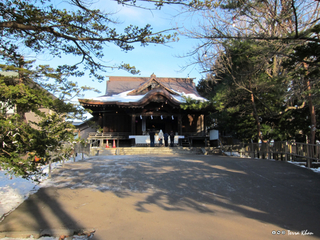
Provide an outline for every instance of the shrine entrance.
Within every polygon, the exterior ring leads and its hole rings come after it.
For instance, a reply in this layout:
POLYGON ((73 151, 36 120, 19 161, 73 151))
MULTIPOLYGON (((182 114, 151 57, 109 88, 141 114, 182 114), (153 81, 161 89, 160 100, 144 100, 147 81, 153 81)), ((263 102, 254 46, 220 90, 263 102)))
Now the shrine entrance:
POLYGON ((135 130, 136 128, 135 134, 146 135, 147 135, 149 131, 153 129, 157 132, 161 130, 168 133, 171 131, 173 131, 178 134, 180 127, 179 129, 178 122, 178 117, 173 115, 160 115, 152 116, 154 115, 147 116, 143 116, 141 115, 136 117, 135 124, 135 130))
POLYGON ((146 127, 147 131, 153 129, 157 130, 158 132, 161 128, 163 132, 167 132, 168 134, 171 130, 175 132, 179 131, 178 130, 177 119, 173 116, 164 116, 160 115, 162 116, 148 117, 146 120, 146 127))

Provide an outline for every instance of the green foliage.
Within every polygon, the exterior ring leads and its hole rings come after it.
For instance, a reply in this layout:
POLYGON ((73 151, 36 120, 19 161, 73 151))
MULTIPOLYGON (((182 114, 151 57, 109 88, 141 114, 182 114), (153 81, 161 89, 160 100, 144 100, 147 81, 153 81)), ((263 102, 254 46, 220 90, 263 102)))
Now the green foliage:
POLYGON ((36 151, 37 156, 43 158, 47 161, 51 159, 55 160, 62 160, 59 156, 55 159, 56 155, 66 142, 73 142, 74 138, 74 126, 69 122, 65 120, 63 116, 59 116, 57 113, 53 113, 47 115, 38 122, 33 122, 37 126, 38 132, 37 136, 33 138, 34 153, 36 151))
MULTIPOLYGON (((291 49, 286 59, 280 57, 276 55, 270 55, 270 51, 273 47, 268 43, 264 44, 261 42, 257 43, 251 41, 229 41, 226 45, 225 55, 220 57, 219 66, 220 69, 223 61, 224 65, 224 71, 215 71, 215 76, 209 76, 207 80, 202 80, 198 86, 199 92, 205 95, 213 104, 215 111, 211 118, 217 120, 219 129, 223 134, 232 135, 240 140, 245 141, 257 140, 257 126, 252 105, 252 96, 255 101, 256 114, 259 118, 260 130, 264 140, 294 140, 297 135, 301 134, 305 135, 311 133, 310 120, 309 105, 304 103, 308 102, 308 96, 311 96, 313 102, 316 107, 317 119, 319 116, 319 71, 317 51, 319 47, 317 43, 309 43, 297 46, 291 49), (307 88, 306 79, 310 80, 311 86, 310 90, 307 88), (274 71, 275 60, 279 62, 277 66, 278 72, 274 71)), ((215 64, 211 68, 215 70, 215 64)))
POLYGON ((41 118, 40 122, 34 123, 37 127, 31 127, 31 125, 21 120, 20 116, 18 114, 5 118, 2 116, 0 120, 1 128, 0 143, 2 147, 0 151, 0 161, 1 167, 16 175, 19 175, 25 178, 32 178, 32 180, 37 180, 41 174, 40 168, 42 164, 48 164, 49 160, 58 161, 62 159, 58 152, 62 151, 67 152, 63 147, 66 142, 72 141, 74 136, 73 132, 74 126, 67 122, 61 117, 54 113, 41 118), (42 159, 37 163, 36 158, 42 159))
POLYGON ((290 94, 289 101, 294 102, 298 106, 305 106, 309 111, 309 120, 306 119, 306 126, 311 126, 307 129, 304 129, 303 133, 309 135, 310 137, 309 141, 313 144, 316 139, 316 137, 318 130, 317 121, 318 117, 316 116, 320 109, 320 96, 319 92, 320 84, 319 79, 320 75, 319 66, 320 68, 319 60, 319 56, 320 50, 319 43, 315 42, 305 42, 307 43, 300 44, 294 47, 294 48, 288 56, 285 62, 284 60, 283 66, 290 70, 290 74, 292 79, 290 89, 290 94))
POLYGON ((320 28, 319 22, 320 10, 318 1, 308 0, 284 1, 267 1, 253 0, 245 1, 222 0, 210 2, 220 4, 217 8, 213 3, 205 14, 205 18, 198 28, 187 31, 186 35, 203 40, 192 54, 197 54, 197 61, 202 63, 205 72, 210 73, 205 80, 201 81, 198 87, 199 91, 211 100, 216 110, 212 116, 214 120, 218 119, 218 126, 221 131, 233 134, 240 139, 257 139, 257 134, 261 140, 293 140, 297 134, 310 135, 309 140, 314 141, 314 133, 319 134, 317 121, 320 103, 319 69, 319 36, 320 28), (252 134, 252 129, 257 132, 252 134))
MULTIPOLYGON (((0 154, 0 164, 2 168, 6 169, 10 172, 28 178, 32 176, 35 181, 40 173, 38 172, 40 165, 48 163, 48 159, 53 156, 51 153, 57 154, 63 143, 67 141, 71 141, 73 137, 73 125, 65 120, 70 113, 77 115, 82 113, 72 104, 67 104, 61 99, 55 97, 46 91, 28 77, 18 78, 28 73, 33 74, 26 69, 19 68, 20 74, 16 72, 2 72, 0 76, 0 92, 1 96, 0 121, 0 143, 1 147, 0 154), (25 113, 34 114, 34 121, 27 121, 25 113), (41 162, 36 162, 35 157, 43 159, 41 162)), ((2 69, 7 69, 7 67, 2 65, 2 69)), ((15 70, 11 66, 10 70, 15 70)))
POLYGON ((286 90, 288 87, 288 81, 279 73, 281 70, 278 66, 279 72, 273 72, 275 63, 273 59, 276 58, 269 52, 275 47, 267 42, 259 42, 251 40, 241 41, 232 40, 225 43, 225 52, 212 67, 215 75, 209 78, 208 83, 203 79, 198 88, 201 92, 205 85, 207 89, 203 92, 212 103, 216 112, 213 117, 218 120, 218 126, 221 131, 226 134, 232 135, 240 140, 247 141, 258 140, 258 132, 262 134, 263 139, 268 140, 279 138, 279 114, 285 108, 286 90))
POLYGON ((0 153, 0 163, 3 168, 7 169, 13 173, 24 176, 28 176, 30 172, 34 172, 37 170, 34 161, 29 161, 27 154, 28 151, 32 149, 30 136, 34 135, 34 130, 27 124, 23 122, 20 122, 20 117, 17 113, 9 118, 10 119, 5 118, 2 113, 0 116, 0 126, 1 130, 0 139, 1 148, 0 153), (19 123, 18 127, 15 123, 19 123))
POLYGON ((102 50, 105 44, 114 44, 118 46, 120 50, 129 51, 133 49, 135 43, 141 43, 142 46, 146 46, 151 43, 161 44, 175 39, 175 34, 164 34, 165 30, 155 34, 149 24, 144 27, 139 27, 131 25, 125 28, 123 33, 119 33, 113 26, 117 23, 111 19, 111 14, 106 14, 97 9, 91 9, 87 3, 83 1, 75 1, 71 0, 65 4, 69 5, 69 9, 63 9, 59 8, 63 4, 55 4, 55 2, 50 0, 34 0, 28 1, 7 0, 0 2, 0 53, 16 57, 20 55, 19 50, 26 50, 38 54, 45 53, 55 57, 62 57, 66 54, 73 55, 78 57, 80 62, 62 66, 60 70, 67 71, 72 75, 80 75, 84 73, 78 69, 77 65, 81 63, 84 71, 88 71, 90 76, 102 81, 104 76, 99 73, 109 68, 119 68, 127 70, 134 74, 140 72, 133 67, 126 68, 130 65, 122 64, 115 66, 105 66, 103 62, 98 61, 105 57, 102 50))
POLYGON ((25 61, 20 57, 17 59, 12 56, 2 55, 2 59, 6 60, 7 64, 0 64, 0 143, 1 147, 0 154, 0 163, 1 167, 14 174, 28 178, 32 177, 36 181, 41 173, 39 170, 42 164, 47 164, 49 160, 61 160, 61 158, 52 159, 53 156, 59 156, 59 152, 63 147, 64 143, 73 139, 73 126, 65 118, 78 117, 82 115, 85 111, 70 103, 64 102, 81 92, 84 88, 78 86, 74 83, 67 80, 67 76, 58 69, 53 69, 48 66, 39 66, 33 67, 33 61, 25 61), (59 98, 50 93, 55 93, 59 98), (41 159, 41 161, 34 161, 37 159, 41 159), (29 119, 31 116, 33 120, 29 119))
POLYGON ((174 33, 165 34, 166 30, 155 34, 150 25, 139 27, 130 25, 121 32, 112 26, 117 22, 112 20, 110 14, 106 14, 97 9, 93 9, 87 1, 70 0, 61 4, 50 0, 5 0, 0 2, 0 144, 0 162, 1 166, 11 172, 28 178, 37 173, 41 164, 59 160, 69 155, 72 150, 70 143, 74 141, 73 126, 66 120, 83 117, 84 110, 70 102, 73 98, 81 96, 82 92, 93 89, 87 86, 80 86, 75 82, 70 81, 69 77, 82 77, 86 71, 92 77, 99 81, 105 79, 101 73, 109 68, 123 69, 133 74, 139 73, 134 66, 124 63, 113 66, 105 66, 101 60, 104 56, 102 49, 107 44, 115 44, 120 50, 129 51, 134 48, 134 44, 139 43, 143 46, 153 43, 160 44, 177 39, 174 33), (68 54, 79 58, 75 62, 53 68, 48 65, 35 65, 35 61, 25 59, 23 55, 30 55, 31 51, 33 55, 44 54, 60 58, 68 54), (34 120, 28 119, 29 114, 34 115, 34 120), (40 157, 41 161, 34 161, 40 157))
POLYGON ((299 77, 308 75, 308 78, 312 79, 313 78, 318 78, 320 75, 320 69, 319 71, 320 63, 320 47, 319 43, 313 42, 307 42, 307 43, 296 46, 283 64, 286 68, 291 70, 293 75, 295 75, 295 77, 299 77), (305 68, 304 68, 303 64, 305 64, 309 67, 305 68))
POLYGON ((206 109, 210 108, 210 102, 202 101, 195 100, 190 98, 191 97, 187 97, 186 99, 185 97, 185 103, 181 105, 181 108, 186 110, 187 109, 198 110, 202 110, 206 108, 206 109))

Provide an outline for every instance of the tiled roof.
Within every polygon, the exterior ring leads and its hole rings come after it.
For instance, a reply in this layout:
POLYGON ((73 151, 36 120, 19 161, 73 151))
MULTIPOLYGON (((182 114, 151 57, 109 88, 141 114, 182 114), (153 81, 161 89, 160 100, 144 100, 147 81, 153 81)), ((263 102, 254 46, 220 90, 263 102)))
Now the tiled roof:
POLYGON ((109 77, 107 84, 106 96, 110 96, 116 94, 120 94, 120 93, 139 88, 140 86, 148 81, 153 77, 164 86, 169 89, 171 89, 178 92, 182 92, 186 94, 194 94, 199 96, 193 82, 193 78, 165 78, 157 77, 154 75, 150 77, 109 77))
POLYGON ((160 95, 170 100, 175 106, 185 102, 185 97, 201 101, 208 101, 199 95, 191 78, 157 78, 154 74, 149 77, 109 77, 109 81, 107 83, 107 90, 105 95, 89 99, 79 99, 80 102, 85 105, 97 105, 110 104, 134 106, 142 106, 148 102, 152 98, 160 95))

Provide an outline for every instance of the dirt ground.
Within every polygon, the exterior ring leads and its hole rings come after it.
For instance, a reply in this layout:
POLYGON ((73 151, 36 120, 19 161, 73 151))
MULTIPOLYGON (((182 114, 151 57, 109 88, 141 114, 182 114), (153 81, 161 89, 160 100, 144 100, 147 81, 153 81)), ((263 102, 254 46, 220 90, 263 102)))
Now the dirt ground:
POLYGON ((82 162, 69 163, 54 172, 50 185, 34 194, 0 223, 0 237, 25 237, 31 234, 36 237, 43 235, 71 235, 80 231, 95 231, 92 239, 98 240, 111 239, 181 239, 185 240, 220 239, 320 239, 320 174, 284 162, 256 159, 244 159, 232 157, 218 156, 184 155, 186 156, 103 156, 93 157, 82 162))

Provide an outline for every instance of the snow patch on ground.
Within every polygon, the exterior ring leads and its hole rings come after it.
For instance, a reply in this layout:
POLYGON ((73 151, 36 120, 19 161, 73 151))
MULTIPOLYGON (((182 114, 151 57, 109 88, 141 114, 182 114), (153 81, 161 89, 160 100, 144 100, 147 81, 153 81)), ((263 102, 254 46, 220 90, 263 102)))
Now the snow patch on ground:
POLYGON ((240 154, 237 152, 229 152, 227 151, 222 153, 226 154, 225 155, 229 156, 233 156, 240 157, 240 154))
MULTIPOLYGON (((42 187, 47 187, 53 185, 62 187, 63 186, 67 186, 77 178, 66 173, 69 170, 64 170, 59 173, 62 178, 65 175, 69 176, 66 182, 59 181, 59 177, 53 181, 47 179, 48 173, 48 166, 44 166, 42 170, 45 175, 39 184, 22 178, 9 175, 4 171, 0 169, 0 223, 4 218, 4 217, 15 209, 25 200, 31 195, 36 192, 42 187)), ((75 188, 83 186, 95 189, 104 190, 110 190, 114 191, 127 189, 131 191, 155 191, 154 186, 150 183, 144 183, 142 188, 138 183, 131 183, 125 187, 121 182, 121 178, 122 172, 126 170, 130 166, 132 161, 133 161, 143 168, 146 163, 142 161, 136 162, 136 156, 125 156, 123 160, 112 161, 119 156, 109 156, 107 161, 104 156, 94 156, 95 162, 98 162, 99 168, 106 168, 106 173, 93 175, 91 174, 91 170, 83 171, 81 178, 100 178, 104 184, 97 186, 88 181, 89 184, 83 185, 83 183, 79 182, 71 187, 75 188), (116 189, 112 181, 119 181, 120 184, 115 184, 119 187, 120 185, 122 189, 116 189)), ((2 240, 32 240, 36 238, 30 237, 32 238, 23 238, 19 239, 15 238, 2 238, 2 240)), ((72 240, 84 240, 89 239, 85 236, 74 236, 72 240)), ((60 162, 52 164, 52 170, 61 167, 63 163, 60 162)), ((239 153, 229 152, 225 152, 226 155, 240 157, 239 153)), ((40 240, 57 240, 60 238, 48 237, 41 237, 40 240)), ((289 161, 289 163, 305 168, 305 166, 298 163, 289 161)), ((317 173, 320 173, 320 168, 311 168, 311 170, 317 173)), ((79 155, 75 160, 76 161, 82 160, 81 155, 79 155)), ((89 162, 91 158, 86 156, 86 162, 89 162)), ((78 165, 79 171, 83 170, 81 166, 78 165)), ((73 158, 66 162, 66 163, 74 161, 73 158)), ((272 158, 271 161, 275 161, 272 158)))
MULTIPOLYGON (((300 164, 299 162, 288 161, 288 163, 290 163, 303 168, 307 168, 304 164, 300 164)), ((309 169, 317 173, 320 173, 320 167, 316 168, 311 168, 309 169)))
MULTIPOLYGON (((17 177, 9 174, 4 170, 0 170, 0 223, 4 218, 4 217, 14 210, 25 200, 31 195, 38 191, 42 187, 46 185, 49 171, 49 166, 45 165, 42 169, 44 175, 40 181, 41 183, 39 184, 30 180, 27 180, 21 177, 17 177)), ((56 162, 52 164, 52 171, 56 168, 61 167, 63 163, 61 162, 56 162)), ((80 154, 75 160, 78 161, 81 160, 80 154)), ((65 162, 70 162, 74 161, 73 158, 65 162)))
MULTIPOLYGON (((223 152, 224 154, 228 156, 232 156, 241 157, 239 153, 237 152, 223 152)), ((298 162, 290 161, 287 162, 303 168, 307 168, 304 163, 302 164, 298 162)), ((320 173, 320 166, 316 168, 311 168, 309 169, 317 173, 320 173)), ((274 159, 268 159, 266 160, 277 161, 274 159)), ((257 157, 256 159, 258 159, 257 157)))
POLYGON ((22 178, 8 175, 6 175, 4 171, 0 171, 0 221, 6 215, 15 209, 26 199, 32 194, 38 191, 39 186, 32 182, 22 178))
MULTIPOLYGON (((36 238, 30 237, 32 238, 3 238, 0 240, 60 240, 60 238, 58 237, 44 237, 36 238)), ((73 236, 72 240, 87 240, 88 238, 89 237, 83 236, 73 236)))
MULTIPOLYGON (((42 187, 46 186, 50 181, 48 181, 49 166, 43 166, 42 171, 45 174, 41 180, 39 184, 30 180, 27 180, 21 177, 17 177, 7 174, 7 172, 3 170, 0 170, 0 222, 9 214, 13 211, 25 200, 31 195, 35 193, 42 187)), ((31 237, 29 238, 0 238, 3 240, 35 240, 36 238, 31 237)), ((52 171, 56 168, 62 167, 63 163, 61 162, 56 162, 51 165, 52 171)), ((59 237, 42 237, 36 239, 40 240, 59 240, 59 237)), ((73 236, 72 240, 86 240, 89 238, 86 236, 73 236)), ((82 159, 82 155, 78 155, 75 160, 78 161, 82 159)), ((65 162, 66 163, 74 161, 72 157, 71 159, 65 162)))

